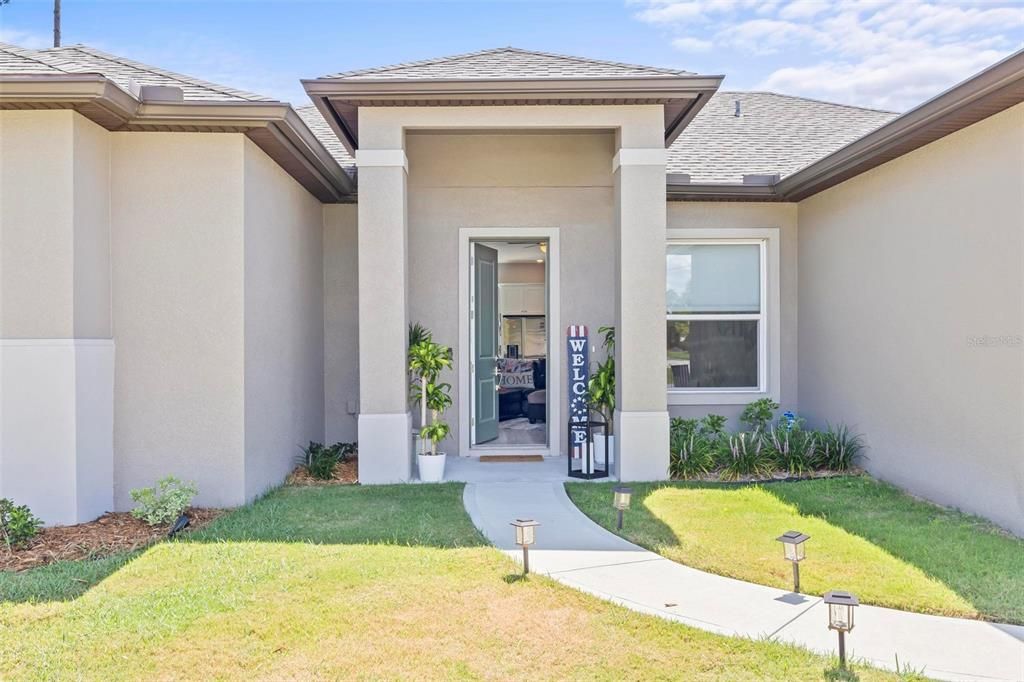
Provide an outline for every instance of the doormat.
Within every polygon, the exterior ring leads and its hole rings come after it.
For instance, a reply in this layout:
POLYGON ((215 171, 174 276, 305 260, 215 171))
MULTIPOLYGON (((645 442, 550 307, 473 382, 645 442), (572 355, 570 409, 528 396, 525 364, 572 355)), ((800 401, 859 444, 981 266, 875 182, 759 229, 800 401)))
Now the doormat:
POLYGON ((479 459, 482 462, 515 463, 513 462, 542 462, 545 458, 541 455, 481 455, 479 459))

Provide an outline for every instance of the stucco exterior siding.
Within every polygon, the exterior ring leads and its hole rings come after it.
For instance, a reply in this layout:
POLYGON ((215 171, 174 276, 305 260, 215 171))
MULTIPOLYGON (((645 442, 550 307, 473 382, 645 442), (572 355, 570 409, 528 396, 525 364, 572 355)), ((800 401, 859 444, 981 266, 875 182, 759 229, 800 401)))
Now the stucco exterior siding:
POLYGON ((112 507, 114 345, 110 337, 109 172, 109 132, 71 111, 4 111, 0 113, 0 403, 0 495, 28 505, 47 524, 66 524, 89 520, 112 507))
POLYGON ((324 205, 323 252, 324 352, 324 396, 326 441, 331 442, 350 442, 357 440, 357 419, 359 399, 358 254, 357 206, 353 204, 324 205))
POLYGON ((195 481, 199 489, 198 505, 233 506, 246 501, 244 470, 245 431, 244 278, 244 137, 236 134, 141 133, 114 133, 111 169, 114 334, 117 344, 115 383, 115 500, 118 509, 131 508, 129 491, 170 474, 195 481))
MULTIPOLYGON (((773 349, 769 348, 769 389, 772 383, 771 375, 777 369, 778 399, 782 409, 797 409, 799 405, 798 374, 798 206, 792 203, 746 202, 684 202, 670 201, 668 205, 667 229, 672 230, 719 230, 773 228, 778 229, 779 252, 778 281, 780 306, 777 312, 779 331, 779 368, 770 366, 774 359, 773 349)), ((712 397, 704 405, 668 405, 672 416, 700 418, 709 413, 721 414, 729 418, 733 427, 740 427, 738 417, 743 408, 743 404, 721 404, 712 397)), ((769 333, 768 344, 773 344, 773 337, 769 333)), ((760 396, 751 395, 748 402, 760 396)))
POLYGON ((987 516, 1019 534, 1024 534, 1024 307, 1024 105, 1020 104, 799 203, 800 406, 817 426, 827 420, 844 421, 866 436, 869 471, 926 498, 987 516))
POLYGON ((324 440, 324 345, 323 206, 247 138, 244 143, 244 269, 245 496, 249 500, 281 482, 293 467, 300 447, 312 440, 324 440))
MULTIPOLYGON (((614 324, 615 309, 614 202, 611 167, 615 139, 611 133, 574 133, 570 134, 470 134, 466 135, 412 134, 407 137, 406 150, 409 160, 410 319, 431 327, 436 340, 454 347, 457 361, 464 355, 459 345, 459 317, 457 290, 459 228, 480 227, 508 228, 508 236, 515 236, 517 228, 532 227, 559 228, 562 326, 586 323, 594 332, 594 344, 598 326, 614 324)), ((454 404, 447 417, 453 428, 460 423, 457 374, 452 374, 454 404)), ((554 353, 563 353, 564 329, 551 329, 550 347, 554 353)), ((458 452, 457 431, 443 445, 450 454, 458 452)))
POLYGON ((76 113, 69 111, 0 111, 0 269, 0 334, 5 338, 72 338, 74 334, 74 120, 76 113))

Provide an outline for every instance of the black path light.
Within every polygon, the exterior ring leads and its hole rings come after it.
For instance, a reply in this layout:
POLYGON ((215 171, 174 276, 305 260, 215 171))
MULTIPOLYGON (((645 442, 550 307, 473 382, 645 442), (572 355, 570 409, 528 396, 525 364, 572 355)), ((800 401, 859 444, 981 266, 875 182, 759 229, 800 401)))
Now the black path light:
POLYGON ((620 530, 623 528, 623 521, 624 511, 629 509, 631 501, 632 489, 628 487, 620 486, 616 486, 613 491, 613 506, 618 512, 617 529, 620 530))
POLYGON ((531 519, 517 519, 510 524, 515 528, 515 543, 523 548, 523 556, 524 576, 529 573, 529 569, 528 550, 529 546, 535 543, 535 528, 541 524, 531 519))
POLYGON ((794 586, 794 593, 800 593, 800 583, 799 562, 805 558, 805 552, 804 543, 811 537, 800 532, 791 530, 778 537, 777 540, 783 544, 786 559, 792 562, 794 586))
POLYGON ((838 632, 840 666, 844 668, 846 664, 845 647, 845 633, 852 631, 854 624, 854 609, 859 603, 858 599, 851 593, 833 590, 828 592, 824 596, 824 602, 828 607, 829 628, 838 632))

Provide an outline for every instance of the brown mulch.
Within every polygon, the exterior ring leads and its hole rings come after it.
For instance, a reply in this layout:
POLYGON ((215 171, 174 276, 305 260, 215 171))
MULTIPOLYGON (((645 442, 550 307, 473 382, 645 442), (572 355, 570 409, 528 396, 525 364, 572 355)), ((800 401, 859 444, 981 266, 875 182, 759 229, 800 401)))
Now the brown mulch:
POLYGON ((312 477, 304 466, 299 466, 286 478, 286 485, 306 486, 323 485, 350 485, 358 482, 357 473, 357 458, 352 458, 336 465, 331 479, 319 479, 312 477))
MULTIPOLYGON (((0 570, 21 571, 62 560, 94 559, 141 548, 165 538, 170 525, 151 526, 126 512, 106 513, 94 521, 76 525, 45 528, 27 545, 9 551, 0 545, 0 570)), ((191 508, 186 511, 192 523, 183 533, 205 526, 223 513, 220 509, 191 508)))

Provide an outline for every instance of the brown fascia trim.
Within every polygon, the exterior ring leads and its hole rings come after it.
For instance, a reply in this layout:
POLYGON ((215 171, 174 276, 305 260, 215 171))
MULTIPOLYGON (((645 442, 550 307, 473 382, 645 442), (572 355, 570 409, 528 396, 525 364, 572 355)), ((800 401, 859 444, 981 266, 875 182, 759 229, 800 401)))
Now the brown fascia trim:
POLYGON ((926 102, 820 160, 785 178, 776 185, 777 192, 789 201, 799 201, 923 146, 1024 101, 1024 49, 926 102))
POLYGON ((400 106, 413 105, 436 106, 470 100, 533 102, 572 100, 591 101, 595 100, 677 102, 685 104, 679 113, 671 114, 666 123, 666 146, 674 140, 718 88, 725 76, 635 77, 626 78, 524 79, 355 79, 335 78, 305 79, 300 82, 323 116, 351 153, 358 147, 358 135, 338 112, 333 103, 340 102, 354 106, 400 106))
POLYGON ((315 196, 325 201, 344 201, 356 192, 355 185, 289 104, 281 102, 141 102, 102 75, 92 74, 1 74, 0 79, 0 103, 59 104, 83 108, 83 113, 108 130, 123 130, 133 126, 158 126, 188 129, 203 127, 267 128, 282 147, 288 150, 309 173, 309 178, 297 179, 315 196), (309 186, 309 179, 316 178, 316 186, 309 186), (97 115, 97 106, 103 114, 97 115))

